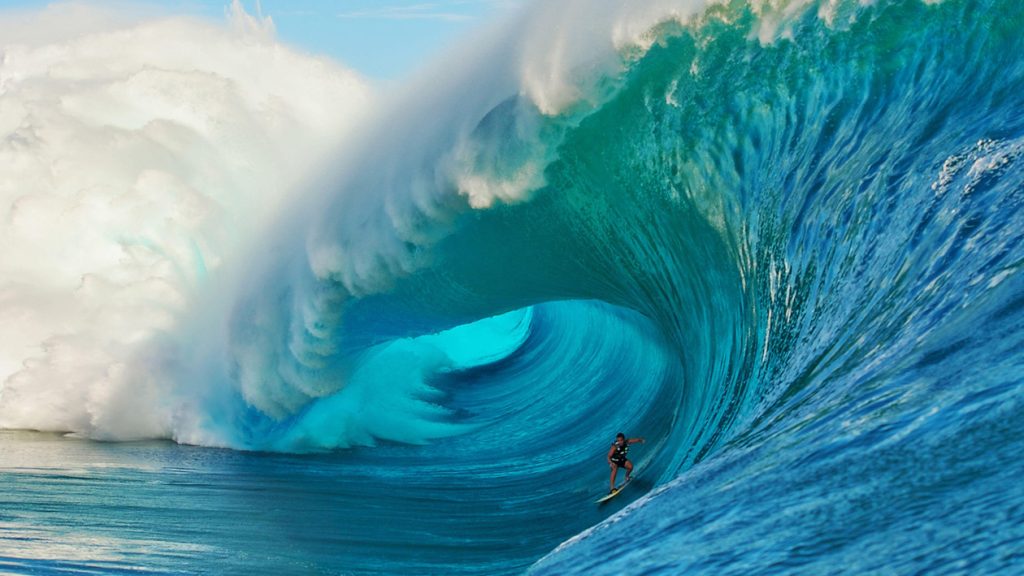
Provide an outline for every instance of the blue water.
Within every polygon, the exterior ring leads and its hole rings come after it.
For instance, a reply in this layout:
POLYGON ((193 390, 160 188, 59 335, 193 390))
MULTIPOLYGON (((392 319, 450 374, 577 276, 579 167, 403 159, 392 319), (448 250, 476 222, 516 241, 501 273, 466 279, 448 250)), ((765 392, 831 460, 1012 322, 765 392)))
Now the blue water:
POLYGON ((783 14, 737 0, 710 8, 689 24, 666 21, 649 32, 654 44, 595 82, 585 103, 555 115, 540 114, 520 91, 498 95, 457 139, 447 131, 480 102, 466 96, 475 74, 420 97, 456 104, 410 125, 384 124, 408 137, 371 142, 313 194, 284 215, 229 287, 164 337, 184 361, 170 362, 202 415, 199 435, 222 450, 165 443, 111 443, 5 431, 1 451, 0 568, 14 572, 151 570, 160 573, 463 573, 480 574, 1019 573, 1024 571, 1024 354, 1024 5, 1014 0, 824 2, 783 14), (544 177, 524 194, 471 207, 444 170, 467 156, 475 178, 507 184, 521 168, 541 158, 544 177), (640 471, 636 483, 606 507, 593 504, 608 485, 604 454, 617 431, 649 439, 631 452, 640 471), (770 22, 777 35, 759 37, 770 22))
MULTIPOLYGON (((658 407, 676 400, 663 395, 677 368, 649 328, 634 315, 595 303, 573 303, 557 310, 592 322, 568 323, 540 305, 526 319, 518 314, 479 329, 519 331, 526 320, 532 331, 517 350, 496 362, 434 381, 439 401, 451 411, 446 420, 464 427, 457 436, 419 446, 391 443, 330 453, 296 455, 192 447, 166 442, 100 443, 57 435, 21 432, 0 432, 0 569, 16 573, 115 573, 124 572, 249 574, 448 573, 521 573, 541 553, 569 535, 601 521, 626 501, 599 509, 593 502, 606 488, 605 439, 596 435, 567 442, 583 430, 634 423, 657 435, 667 435, 671 422, 658 407), (649 343, 644 353, 614 366, 597 361, 603 356, 621 357, 624 343, 649 343), (649 373, 635 391, 624 391, 607 384, 642 371, 649 373), (578 382, 578 388, 552 388, 549 378, 578 382), (566 350, 590 349, 589 353, 564 361, 566 350), (598 339, 614 328, 621 337, 598 339), (523 404, 524 392, 535 400, 523 404)), ((632 455, 652 473, 633 482, 638 495, 654 486, 651 454, 637 448, 632 455)))

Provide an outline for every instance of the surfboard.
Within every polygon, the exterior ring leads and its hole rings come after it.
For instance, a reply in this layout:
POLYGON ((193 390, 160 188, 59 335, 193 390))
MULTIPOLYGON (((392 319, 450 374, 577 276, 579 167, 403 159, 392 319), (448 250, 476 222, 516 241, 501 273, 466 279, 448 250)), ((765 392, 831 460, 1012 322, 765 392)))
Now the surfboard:
POLYGON ((595 502, 599 504, 606 502, 610 500, 616 496, 631 482, 632 482, 633 478, 630 478, 630 480, 626 481, 621 485, 608 494, 601 498, 595 502))

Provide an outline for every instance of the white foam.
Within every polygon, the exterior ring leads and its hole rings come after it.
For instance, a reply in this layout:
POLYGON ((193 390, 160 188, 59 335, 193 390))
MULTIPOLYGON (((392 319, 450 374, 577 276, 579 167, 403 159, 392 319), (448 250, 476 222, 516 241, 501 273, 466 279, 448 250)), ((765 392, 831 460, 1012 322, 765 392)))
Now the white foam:
POLYGON ((272 20, 246 14, 236 0, 225 25, 96 8, 77 3, 56 4, 38 12, 0 12, 0 316, 0 426, 75 431, 106 437, 169 436, 179 406, 170 401, 160 374, 160 353, 151 346, 154 335, 173 328, 210 276, 294 190, 309 170, 367 108, 369 90, 361 78, 329 61, 297 53, 274 41, 272 20))

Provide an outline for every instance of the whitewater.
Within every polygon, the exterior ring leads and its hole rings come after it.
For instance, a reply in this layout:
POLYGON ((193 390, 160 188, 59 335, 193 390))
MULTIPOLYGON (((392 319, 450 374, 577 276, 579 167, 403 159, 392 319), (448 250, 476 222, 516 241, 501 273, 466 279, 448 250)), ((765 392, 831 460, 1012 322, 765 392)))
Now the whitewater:
POLYGON ((570 0, 534 3, 485 26, 400 84, 380 86, 337 63, 281 44, 271 19, 228 5, 225 23, 75 4, 0 15, 0 569, 11 573, 482 574, 1018 573, 1024 569, 1024 355, 1024 6, 1015 0, 570 0), (606 451, 617 431, 648 439, 630 453, 640 471, 634 485, 606 507, 593 504, 607 489, 606 451))

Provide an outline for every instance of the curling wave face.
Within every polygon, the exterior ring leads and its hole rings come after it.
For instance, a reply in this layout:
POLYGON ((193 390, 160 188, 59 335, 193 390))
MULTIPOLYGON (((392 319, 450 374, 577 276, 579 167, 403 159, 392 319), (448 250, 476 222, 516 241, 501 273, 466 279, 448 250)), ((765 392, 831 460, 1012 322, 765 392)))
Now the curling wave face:
MULTIPOLYGON (((467 562, 489 571, 516 570, 601 517, 574 513, 589 502, 584 484, 602 485, 586 471, 600 459, 604 437, 626 427, 655 441, 642 461, 652 495, 566 543, 533 567, 539 573, 743 572, 752 566, 927 569, 941 549, 981 571, 1005 568, 1024 496, 1003 462, 1020 461, 1021 293, 1024 108, 1024 9, 1010 0, 736 2, 540 3, 491 37, 462 68, 436 73, 386 105, 332 169, 313 181, 239 256, 193 293, 181 312, 138 345, 125 365, 159 373, 158 404, 170 415, 159 428, 133 430, 193 443, 275 451, 310 451, 398 440, 414 447, 381 447, 369 460, 442 464, 460 478, 482 478, 477 509, 458 526, 441 522, 422 529, 453 536, 466 547, 439 552, 430 569, 467 562), (529 483, 535 473, 585 481, 529 483), (953 513, 974 539, 943 525, 953 513), (508 489, 520 494, 506 509, 497 495, 508 489), (522 548, 491 546, 518 534, 522 548)), ((23 400, 42 373, 29 366, 7 381, 1 401, 4 426, 64 426, 84 434, 119 436, 101 420, 53 424, 23 400)), ((368 469, 417 485, 413 474, 375 463, 368 469)), ((402 565, 397 545, 375 561, 402 565)))

